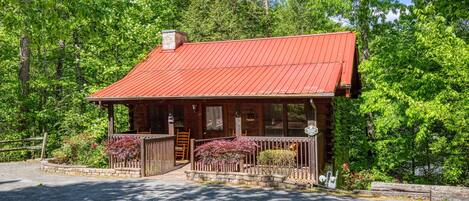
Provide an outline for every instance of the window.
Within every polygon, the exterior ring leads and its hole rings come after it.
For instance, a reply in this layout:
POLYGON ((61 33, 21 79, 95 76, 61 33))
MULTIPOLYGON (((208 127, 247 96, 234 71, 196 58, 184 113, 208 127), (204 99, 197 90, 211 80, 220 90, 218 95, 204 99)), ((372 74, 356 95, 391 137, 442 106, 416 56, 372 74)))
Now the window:
POLYGON ((265 104, 264 107, 264 134, 267 136, 282 136, 283 134, 283 105, 281 104, 265 104))
POLYGON ((207 106, 206 109, 206 130, 219 131, 223 130, 223 111, 222 106, 207 106))
POLYGON ((307 120, 305 110, 305 104, 287 104, 287 108, 288 114, 287 113, 288 119, 288 136, 303 136, 305 135, 304 130, 305 127, 307 127, 307 120))
POLYGON ((174 108, 174 116, 173 114, 174 120, 174 127, 184 129, 184 106, 182 105, 175 105, 174 108))

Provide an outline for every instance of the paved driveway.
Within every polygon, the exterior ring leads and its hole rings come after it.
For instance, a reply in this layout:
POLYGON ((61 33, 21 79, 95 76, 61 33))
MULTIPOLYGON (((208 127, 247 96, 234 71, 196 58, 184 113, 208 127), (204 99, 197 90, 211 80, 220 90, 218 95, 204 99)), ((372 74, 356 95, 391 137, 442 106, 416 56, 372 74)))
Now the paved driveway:
POLYGON ((318 193, 304 193, 292 191, 265 189, 254 189, 213 185, 203 185, 186 181, 180 174, 174 173, 162 176, 153 177, 146 179, 120 179, 66 176, 49 174, 39 171, 39 162, 15 162, 13 163, 0 163, 0 200, 4 201, 9 200, 19 201, 22 200, 95 200, 99 201, 108 200, 234 200, 238 201, 243 200, 353 200, 355 199, 344 197, 336 197, 318 193))

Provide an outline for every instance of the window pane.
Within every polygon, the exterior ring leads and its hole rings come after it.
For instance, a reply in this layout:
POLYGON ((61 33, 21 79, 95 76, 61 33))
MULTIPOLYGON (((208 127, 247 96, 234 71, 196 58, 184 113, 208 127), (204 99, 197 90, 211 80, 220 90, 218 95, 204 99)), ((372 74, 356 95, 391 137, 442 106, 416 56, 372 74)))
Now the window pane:
POLYGON ((177 128, 184 128, 184 106, 182 105, 175 105, 174 108, 174 126, 177 128))
POLYGON ((223 114, 222 107, 223 106, 210 106, 206 107, 206 129, 209 130, 223 130, 223 117, 222 112, 223 114))
POLYGON ((288 113, 288 136, 302 136, 307 135, 304 133, 304 129, 307 125, 307 122, 304 104, 289 104, 287 105, 288 113))
POLYGON ((264 130, 264 134, 267 136, 282 136, 283 132, 283 105, 281 104, 265 104, 264 107, 264 126, 265 126, 264 130))

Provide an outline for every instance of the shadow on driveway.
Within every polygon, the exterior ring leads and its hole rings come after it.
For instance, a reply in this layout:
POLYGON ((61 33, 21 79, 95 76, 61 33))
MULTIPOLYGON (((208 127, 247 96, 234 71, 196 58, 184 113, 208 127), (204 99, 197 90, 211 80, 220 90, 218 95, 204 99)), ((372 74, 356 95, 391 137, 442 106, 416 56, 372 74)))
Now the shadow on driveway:
POLYGON ((0 191, 0 200, 11 200, 15 201, 26 200, 102 200, 238 200, 332 200, 354 200, 353 198, 343 197, 334 197, 319 193, 305 193, 292 191, 261 189, 248 189, 215 185, 208 185, 210 186, 190 184, 169 184, 161 183, 145 180, 122 180, 124 181, 100 182, 86 182, 56 186, 46 186, 41 185, 16 189, 8 191, 0 191))

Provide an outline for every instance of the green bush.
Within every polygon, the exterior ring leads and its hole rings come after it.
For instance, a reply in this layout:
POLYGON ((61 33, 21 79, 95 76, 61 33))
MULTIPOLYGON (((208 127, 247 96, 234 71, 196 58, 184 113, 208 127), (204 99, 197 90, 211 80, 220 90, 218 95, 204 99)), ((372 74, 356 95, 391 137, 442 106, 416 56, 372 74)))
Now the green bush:
POLYGON ((276 149, 278 150, 271 149, 260 152, 258 159, 258 164, 263 165, 270 165, 284 167, 289 167, 293 166, 295 162, 296 152, 288 150, 276 149))
POLYGON ((83 133, 81 134, 75 135, 68 137, 63 140, 63 144, 60 148, 53 151, 52 154, 55 159, 56 163, 66 163, 78 165, 83 165, 91 167, 107 167, 107 157, 105 153, 105 149, 101 142, 96 142, 102 140, 97 138, 91 134, 83 133))
POLYGON ((60 164, 67 163, 69 160, 69 154, 68 154, 62 149, 57 149, 52 152, 52 156, 54 157, 54 162, 58 164, 60 164))

